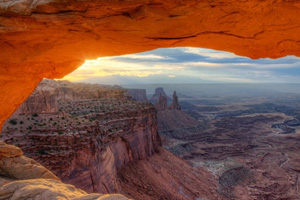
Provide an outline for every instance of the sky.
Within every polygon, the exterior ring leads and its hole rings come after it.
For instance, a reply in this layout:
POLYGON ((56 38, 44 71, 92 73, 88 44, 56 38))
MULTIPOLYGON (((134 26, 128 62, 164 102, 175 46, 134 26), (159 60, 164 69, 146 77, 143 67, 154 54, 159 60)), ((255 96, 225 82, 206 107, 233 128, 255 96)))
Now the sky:
POLYGON ((141 84, 167 84, 178 83, 182 84, 197 83, 300 83, 300 58, 293 56, 289 56, 278 59, 261 59, 253 60, 249 58, 238 56, 232 53, 200 48, 183 47, 185 48, 163 48, 141 53, 112 57, 103 57, 96 60, 87 60, 83 65, 73 72, 62 79, 77 82, 84 82, 105 84, 114 85, 141 84))

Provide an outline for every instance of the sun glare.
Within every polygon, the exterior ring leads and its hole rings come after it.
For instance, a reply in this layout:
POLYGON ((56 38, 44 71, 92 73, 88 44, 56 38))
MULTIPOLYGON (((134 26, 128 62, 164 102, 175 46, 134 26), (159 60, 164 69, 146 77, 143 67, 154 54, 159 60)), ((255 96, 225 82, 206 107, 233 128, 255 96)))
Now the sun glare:
MULTIPOLYGON (((178 82, 183 83, 222 82, 247 82, 251 83, 256 82, 299 82, 300 73, 296 71, 299 69, 300 58, 292 56, 274 60, 270 59, 264 59, 252 60, 249 58, 238 56, 232 53, 207 49, 186 47, 184 48, 173 48, 159 49, 147 52, 113 57, 104 57, 93 60, 88 60, 74 72, 64 77, 63 80, 67 80, 75 82, 79 82, 106 83, 107 79, 113 80, 122 79, 120 83, 127 84, 127 80, 141 82, 146 81, 160 83, 178 82)), ((106 84, 113 84, 111 81, 106 84)))

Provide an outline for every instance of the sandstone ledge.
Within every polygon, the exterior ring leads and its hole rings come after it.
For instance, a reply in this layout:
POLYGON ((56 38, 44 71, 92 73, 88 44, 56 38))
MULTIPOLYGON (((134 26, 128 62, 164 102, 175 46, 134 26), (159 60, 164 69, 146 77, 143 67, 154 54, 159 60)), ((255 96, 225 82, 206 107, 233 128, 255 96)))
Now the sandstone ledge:
POLYGON ((1 154, 0 161, 0 200, 8 199, 12 200, 27 199, 43 200, 41 199, 54 200, 60 199, 63 200, 67 199, 76 200, 126 200, 129 199, 121 195, 115 194, 106 195, 100 194, 88 194, 82 190, 76 188, 72 185, 64 184, 52 173, 47 169, 33 160, 21 155, 23 154, 22 150, 17 147, 0 142, 0 150, 1 154))

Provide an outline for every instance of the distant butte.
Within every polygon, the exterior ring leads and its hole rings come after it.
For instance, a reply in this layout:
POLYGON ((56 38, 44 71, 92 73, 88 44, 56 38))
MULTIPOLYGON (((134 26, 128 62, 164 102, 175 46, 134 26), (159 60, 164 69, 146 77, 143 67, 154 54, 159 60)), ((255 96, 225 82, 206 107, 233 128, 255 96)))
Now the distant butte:
POLYGON ((150 102, 154 103, 158 101, 160 101, 158 100, 162 98, 162 97, 166 99, 166 101, 170 99, 171 98, 167 96, 163 88, 161 87, 157 87, 159 88, 156 88, 154 93, 150 100, 150 102))
POLYGON ((277 58, 289 55, 300 56, 300 2, 295 0, 285 1, 278 0, 214 1, 183 0, 173 1, 146 0, 126 1, 79 1, 67 0, 63 1, 49 0, 42 1, 20 0, 2 1, 0 3, 0 83, 1 87, 0 112, 0 125, 5 121, 30 94, 42 78, 59 78, 78 68, 87 59, 94 59, 98 57, 118 55, 145 51, 163 47, 181 47, 185 46, 200 47, 226 51, 256 59, 264 57, 277 58))

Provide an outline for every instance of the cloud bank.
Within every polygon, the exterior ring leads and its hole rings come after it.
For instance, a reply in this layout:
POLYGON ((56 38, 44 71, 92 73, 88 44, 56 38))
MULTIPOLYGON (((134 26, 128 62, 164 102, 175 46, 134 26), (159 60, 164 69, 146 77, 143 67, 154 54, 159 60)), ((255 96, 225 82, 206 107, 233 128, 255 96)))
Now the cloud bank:
POLYGON ((231 53, 206 49, 185 47, 186 48, 174 48, 158 49, 152 51, 115 57, 103 57, 96 60, 87 60, 82 66, 72 73, 64 77, 65 80, 107 84, 132 84, 143 83, 147 84, 152 83, 221 83, 225 82, 262 83, 300 83, 300 59, 294 56, 290 56, 278 59, 264 59, 252 60, 248 58, 237 56, 231 53))

